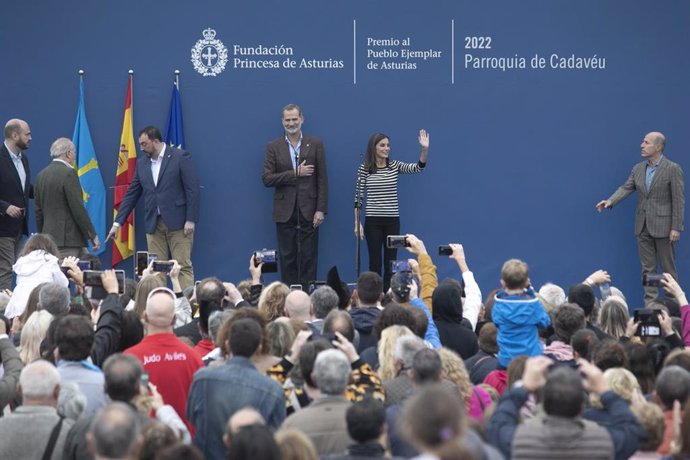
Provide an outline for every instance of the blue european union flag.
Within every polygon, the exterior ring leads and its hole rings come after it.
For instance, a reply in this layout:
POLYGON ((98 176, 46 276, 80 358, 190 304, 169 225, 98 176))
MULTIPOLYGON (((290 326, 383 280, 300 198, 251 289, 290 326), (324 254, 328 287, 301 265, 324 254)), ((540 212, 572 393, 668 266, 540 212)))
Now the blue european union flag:
POLYGON ((173 83, 169 117, 164 137, 164 139, 167 145, 173 147, 180 149, 185 149, 185 142, 184 137, 181 104, 180 93, 177 84, 173 83))
POLYGON ((83 78, 80 82, 80 101, 72 141, 75 145, 77 153, 77 170, 83 193, 83 198, 85 207, 97 233, 101 245, 99 250, 93 251, 91 242, 89 242, 89 251, 96 256, 105 250, 106 220, 106 192, 104 182, 98 164, 86 117, 84 98, 84 86, 83 78))

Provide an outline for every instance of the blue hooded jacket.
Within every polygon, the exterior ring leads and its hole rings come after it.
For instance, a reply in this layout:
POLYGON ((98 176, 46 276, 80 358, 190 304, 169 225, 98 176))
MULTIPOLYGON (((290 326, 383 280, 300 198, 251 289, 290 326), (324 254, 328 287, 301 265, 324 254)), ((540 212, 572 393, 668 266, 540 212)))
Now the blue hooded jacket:
POLYGON ((543 306, 531 288, 518 295, 509 295, 504 290, 496 294, 494 306, 492 312, 492 319, 498 330, 497 340, 499 349, 498 356, 499 365, 506 368, 514 357, 522 355, 533 356, 539 356, 544 352, 538 336, 538 327, 545 328, 552 323, 543 306))

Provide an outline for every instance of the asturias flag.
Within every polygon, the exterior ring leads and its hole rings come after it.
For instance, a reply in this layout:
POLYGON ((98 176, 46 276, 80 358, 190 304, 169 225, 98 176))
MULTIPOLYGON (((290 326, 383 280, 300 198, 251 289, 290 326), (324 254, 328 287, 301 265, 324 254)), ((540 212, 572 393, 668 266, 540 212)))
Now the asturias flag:
MULTIPOLYGON (((114 220, 117 216, 117 213, 135 173, 136 161, 136 148, 133 135, 132 106, 132 77, 130 76, 127 92, 119 152, 114 192, 114 220)), ((112 251, 112 266, 114 267, 123 260, 133 255, 135 246, 134 219, 133 211, 119 230, 114 240, 112 251)))
POLYGON ((164 140, 168 146, 185 150, 185 144, 183 128, 180 93, 176 83, 173 83, 173 85, 168 123, 165 131, 164 140))
POLYGON ((77 171, 83 194, 83 199, 85 207, 97 233, 101 246, 99 250, 93 251, 91 242, 89 242, 89 251, 97 255, 103 252, 105 248, 104 240, 106 235, 106 192, 104 182, 98 164, 85 112, 84 83, 82 78, 80 84, 80 99, 72 142, 75 144, 77 155, 77 171))

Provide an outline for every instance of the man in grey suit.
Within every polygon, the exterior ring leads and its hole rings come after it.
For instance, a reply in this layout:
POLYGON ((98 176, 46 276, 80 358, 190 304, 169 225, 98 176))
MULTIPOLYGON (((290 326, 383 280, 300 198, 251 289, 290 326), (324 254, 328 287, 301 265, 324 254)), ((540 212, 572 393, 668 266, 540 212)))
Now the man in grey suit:
POLYGON ((77 173, 74 167, 76 159, 76 147, 68 138, 59 138, 51 144, 50 153, 52 162, 38 174, 35 186, 35 213, 38 232, 50 234, 59 248, 61 257, 73 256, 82 258, 86 253, 87 240, 92 240, 94 251, 99 249, 100 243, 94 227, 84 206, 82 190, 77 173))
MULTIPOLYGON (((684 228, 684 175, 680 166, 664 157, 665 137, 661 132, 650 132, 645 136, 641 146, 641 155, 645 160, 634 166, 628 180, 610 197, 597 203, 596 208, 599 212, 607 208, 611 208, 636 190, 638 196, 635 223, 635 228, 642 267, 642 273, 655 273, 658 261, 664 273, 669 273, 677 280, 674 245, 680 238, 680 234, 684 228)), ((645 303, 657 297, 658 289, 653 286, 645 286, 645 303)))

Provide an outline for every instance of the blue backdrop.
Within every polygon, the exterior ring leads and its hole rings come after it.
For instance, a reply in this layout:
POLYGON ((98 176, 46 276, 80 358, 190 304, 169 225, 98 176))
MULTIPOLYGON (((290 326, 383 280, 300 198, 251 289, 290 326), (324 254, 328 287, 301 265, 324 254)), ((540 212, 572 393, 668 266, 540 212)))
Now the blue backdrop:
MULTIPOLYGON (((114 183, 128 69, 134 69, 134 132, 149 124, 166 126, 173 71, 179 69, 186 142, 195 159, 203 186, 201 215, 193 255, 197 276, 217 275, 230 281, 245 278, 251 250, 277 245, 271 217, 272 190, 263 188, 260 179, 265 143, 281 135, 280 108, 290 102, 301 104, 305 117, 304 131, 321 137, 326 145, 329 173, 330 211, 321 230, 319 274, 335 263, 348 281, 354 279, 353 199, 356 166, 372 131, 389 133, 394 157, 411 162, 418 158, 417 130, 424 127, 432 134, 428 168, 422 175, 403 177, 400 182, 402 229, 420 235, 433 255, 438 244, 461 241, 484 293, 497 285, 503 261, 514 256, 528 261, 534 285, 552 281, 567 287, 598 268, 606 268, 635 304, 641 296, 639 261, 633 232, 634 196, 610 212, 598 216, 593 207, 624 181, 639 158, 639 145, 646 132, 659 129, 668 136, 666 155, 688 170, 690 103, 690 43, 687 39, 690 4, 687 0, 652 1, 598 0, 563 1, 377 0, 279 2, 272 0, 249 2, 167 0, 163 2, 126 0, 97 2, 48 0, 4 4, 0 48, 4 57, 0 119, 19 117, 30 122, 34 139, 29 152, 33 177, 49 162, 48 145, 59 136, 71 137, 79 98, 78 69, 85 69, 86 108, 99 163, 107 188, 114 183), (191 49, 209 26, 228 50, 227 68, 216 77, 205 77, 193 70, 191 49), (551 68, 552 56, 586 58, 604 68, 570 69, 551 68), (281 49, 291 55, 241 54, 251 48, 281 49), (244 68, 265 60, 278 62, 279 69, 244 68), (296 68, 284 68, 285 58, 295 59, 296 68)), ((676 250, 681 281, 688 281, 688 236, 683 234, 676 250)), ((457 276, 455 264, 436 258, 440 276, 457 276)), ((108 227, 112 217, 112 189, 108 189, 108 227)), ((138 226, 137 243, 146 246, 142 226, 138 226)), ((110 262, 110 249, 102 258, 110 262)))

